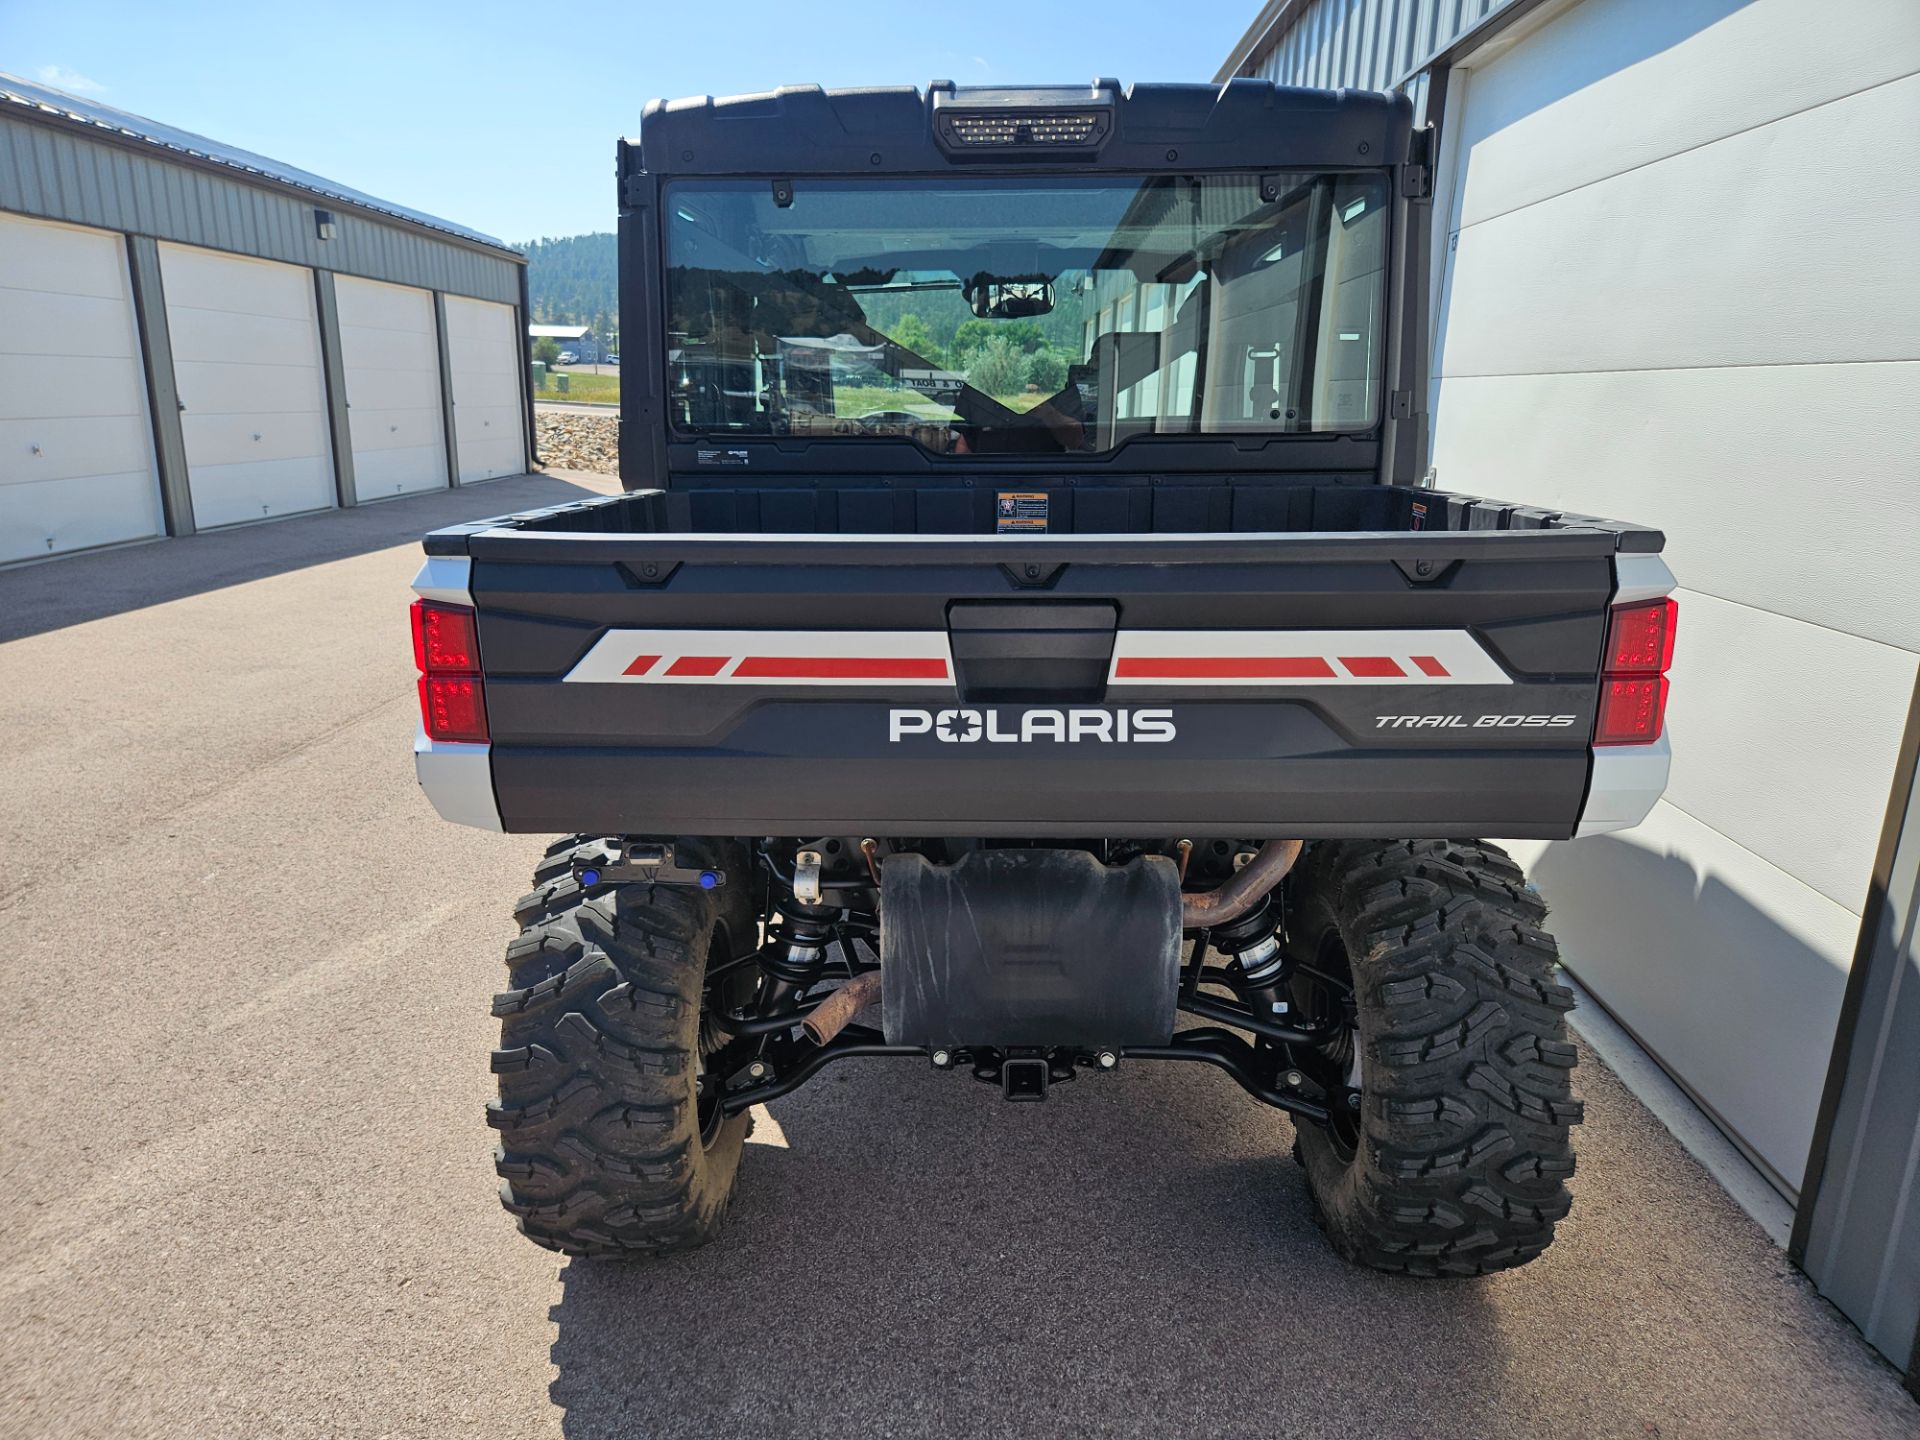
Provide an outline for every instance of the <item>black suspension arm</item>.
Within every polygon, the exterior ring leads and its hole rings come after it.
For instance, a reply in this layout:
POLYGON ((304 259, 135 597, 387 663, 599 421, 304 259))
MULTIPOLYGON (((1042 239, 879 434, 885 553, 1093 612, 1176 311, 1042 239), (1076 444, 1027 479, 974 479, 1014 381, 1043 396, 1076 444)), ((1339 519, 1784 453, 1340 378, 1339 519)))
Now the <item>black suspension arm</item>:
POLYGON ((1258 1054, 1250 1044, 1224 1030, 1205 1028, 1178 1033, 1168 1046, 1126 1047, 1121 1053, 1128 1058, 1191 1061, 1210 1064, 1227 1072, 1241 1087, 1258 1100, 1303 1119, 1325 1123, 1330 1116, 1326 1106, 1269 1086, 1259 1075, 1258 1054))
MULTIPOLYGON (((729 1093, 721 1099, 721 1108, 725 1114, 732 1115, 787 1094, 807 1081, 827 1065, 839 1060, 856 1057, 928 1057, 926 1047, 889 1045, 859 1038, 849 1039, 843 1037, 826 1046, 818 1048, 776 1078, 763 1084, 729 1093)), ((848 1026, 848 1032, 859 1030, 862 1035, 877 1033, 861 1027, 848 1026)))

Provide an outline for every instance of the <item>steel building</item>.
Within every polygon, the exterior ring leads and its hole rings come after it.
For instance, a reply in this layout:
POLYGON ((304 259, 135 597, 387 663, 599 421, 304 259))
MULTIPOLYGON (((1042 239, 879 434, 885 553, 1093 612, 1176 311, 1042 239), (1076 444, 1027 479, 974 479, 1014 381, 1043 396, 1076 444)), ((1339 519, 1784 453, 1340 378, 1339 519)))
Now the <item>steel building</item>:
POLYGON ((1909 516, 1920 471, 1911 429, 1920 407, 1920 286, 1912 271, 1920 192, 1896 179, 1893 149, 1920 130, 1920 7, 1904 0, 1459 0, 1273 0, 1219 72, 1311 85, 1403 89, 1436 132, 1429 453, 1439 486, 1662 526, 1683 592, 1670 722, 1675 759, 1667 797, 1638 831, 1556 845, 1515 845, 1554 905, 1568 967, 1792 1203, 1794 1255, 1885 1354, 1911 1365, 1920 1300, 1920 978, 1915 951, 1914 753, 1920 730, 1920 533, 1909 516))
POLYGON ((523 354, 527 307, 524 257, 490 237, 349 189, 292 167, 26 81, 0 74, 0 563, 286 515, 525 471, 530 458, 531 406, 523 354))
POLYGON ((599 341, 590 326, 532 324, 527 327, 529 342, 536 342, 541 339, 553 339, 562 351, 572 352, 579 363, 599 363, 601 358, 599 341))

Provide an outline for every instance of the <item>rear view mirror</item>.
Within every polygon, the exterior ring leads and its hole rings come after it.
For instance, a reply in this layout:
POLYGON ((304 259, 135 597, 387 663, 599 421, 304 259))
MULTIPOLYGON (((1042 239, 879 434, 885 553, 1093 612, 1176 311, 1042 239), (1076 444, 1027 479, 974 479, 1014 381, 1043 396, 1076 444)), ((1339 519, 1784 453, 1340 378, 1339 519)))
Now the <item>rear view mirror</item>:
POLYGON ((983 272, 964 284, 963 294, 976 318, 1003 320, 1033 318, 1050 314, 1054 308, 1053 285, 1050 276, 1001 277, 988 275, 983 272))

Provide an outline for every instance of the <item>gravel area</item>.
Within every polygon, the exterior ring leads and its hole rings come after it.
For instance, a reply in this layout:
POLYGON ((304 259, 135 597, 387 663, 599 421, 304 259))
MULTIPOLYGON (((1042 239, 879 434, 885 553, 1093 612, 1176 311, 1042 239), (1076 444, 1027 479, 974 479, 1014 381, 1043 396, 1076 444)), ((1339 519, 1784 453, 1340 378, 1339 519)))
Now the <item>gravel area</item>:
POLYGON ((536 409, 536 449, 545 467, 613 474, 618 473, 618 413, 594 414, 536 409))

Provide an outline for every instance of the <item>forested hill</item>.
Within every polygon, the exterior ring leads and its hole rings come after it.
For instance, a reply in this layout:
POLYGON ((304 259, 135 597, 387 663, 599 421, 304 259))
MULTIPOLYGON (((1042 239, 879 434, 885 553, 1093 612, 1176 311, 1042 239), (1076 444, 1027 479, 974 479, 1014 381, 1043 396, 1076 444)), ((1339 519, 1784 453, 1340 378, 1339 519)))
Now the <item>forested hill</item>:
POLYGON ((617 253, 616 238, 611 232, 519 242, 516 247, 526 252, 533 323, 591 325, 602 338, 618 331, 617 253))

